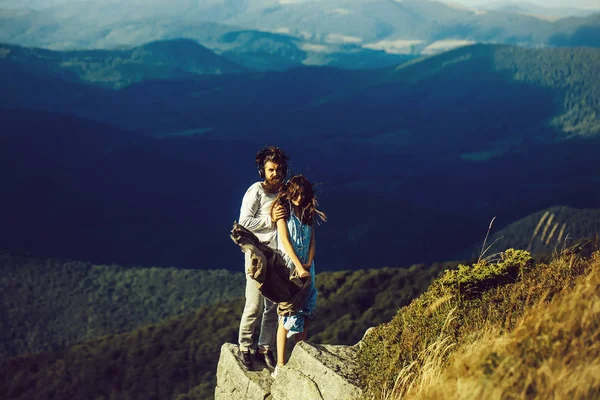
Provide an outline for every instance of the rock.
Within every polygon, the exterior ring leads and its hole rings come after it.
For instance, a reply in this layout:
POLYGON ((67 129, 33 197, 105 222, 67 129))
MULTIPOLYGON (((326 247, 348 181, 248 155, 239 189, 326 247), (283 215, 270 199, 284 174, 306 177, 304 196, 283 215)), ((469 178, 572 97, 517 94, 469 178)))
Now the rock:
POLYGON ((226 343, 221 348, 221 353, 217 368, 217 385, 215 389, 215 400, 230 400, 235 399, 262 400, 271 399, 270 393, 273 380, 270 375, 269 371, 257 362, 253 363, 258 367, 251 371, 247 371, 242 365, 237 356, 239 349, 237 345, 226 343))
POLYGON ((217 369, 217 386, 215 390, 215 400, 222 400, 248 400, 252 399, 271 400, 348 400, 359 399, 363 393, 357 384, 355 372, 356 363, 355 358, 357 348, 350 346, 316 345, 305 342, 301 342, 296 345, 286 366, 281 369, 276 379, 272 379, 269 371, 261 364, 255 363, 256 371, 246 371, 237 357, 238 351, 237 345, 227 343, 222 346, 220 358, 217 369))
POLYGON ((323 397, 316 383, 303 373, 294 369, 288 368, 283 368, 274 383, 274 392, 272 392, 273 399, 277 398, 282 400, 286 399, 303 400, 323 400, 323 397))
POLYGON ((271 388, 271 393, 273 400, 336 400, 343 399, 348 400, 361 398, 362 390, 357 386, 355 370, 356 364, 355 359, 356 349, 349 346, 315 345, 305 342, 300 342, 296 346, 286 366, 280 370, 278 377, 274 381, 271 388))

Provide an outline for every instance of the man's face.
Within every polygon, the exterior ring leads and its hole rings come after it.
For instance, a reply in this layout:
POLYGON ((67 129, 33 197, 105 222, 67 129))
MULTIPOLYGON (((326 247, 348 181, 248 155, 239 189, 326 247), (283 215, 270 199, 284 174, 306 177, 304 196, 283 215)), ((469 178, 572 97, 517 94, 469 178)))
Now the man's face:
POLYGON ((271 161, 267 161, 264 166, 265 176, 265 182, 268 184, 280 183, 284 176, 284 172, 282 166, 271 161))

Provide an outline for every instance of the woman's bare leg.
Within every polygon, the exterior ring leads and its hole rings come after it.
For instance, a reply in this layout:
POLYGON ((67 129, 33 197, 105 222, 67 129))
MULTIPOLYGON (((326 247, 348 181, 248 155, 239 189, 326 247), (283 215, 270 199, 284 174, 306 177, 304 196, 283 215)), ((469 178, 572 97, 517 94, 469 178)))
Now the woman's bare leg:
POLYGON ((279 323, 277 333, 277 366, 281 366, 285 365, 285 351, 287 340, 287 335, 288 331, 284 328, 283 323, 283 318, 279 318, 279 323))

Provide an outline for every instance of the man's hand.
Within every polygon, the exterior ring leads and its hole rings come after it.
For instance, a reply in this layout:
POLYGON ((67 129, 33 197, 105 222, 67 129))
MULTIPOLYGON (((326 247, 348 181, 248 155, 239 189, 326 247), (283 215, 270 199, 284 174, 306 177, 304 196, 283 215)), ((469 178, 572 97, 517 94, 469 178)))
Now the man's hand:
POLYGON ((274 224, 278 220, 283 218, 283 219, 287 218, 287 213, 285 209, 282 205, 278 204, 272 209, 271 216, 271 218, 274 224))

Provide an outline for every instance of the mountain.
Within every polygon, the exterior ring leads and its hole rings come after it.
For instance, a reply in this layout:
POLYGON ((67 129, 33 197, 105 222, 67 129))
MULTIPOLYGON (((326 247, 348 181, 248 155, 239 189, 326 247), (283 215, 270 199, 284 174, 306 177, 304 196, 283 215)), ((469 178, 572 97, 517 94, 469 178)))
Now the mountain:
POLYGON ((577 16, 583 17, 600 12, 600 8, 595 9, 590 9, 571 7, 546 7, 535 4, 525 2, 507 1, 498 1, 487 4, 483 3, 475 7, 478 9, 485 10, 491 10, 515 13, 528 14, 543 17, 556 19, 577 16))
POLYGON ((569 18, 557 21, 557 24, 561 25, 561 29, 550 36, 549 44, 553 46, 561 46, 565 47, 572 46, 579 46, 598 47, 600 36, 600 14, 594 14, 594 15, 584 18, 581 24, 582 20, 575 18, 569 18))
MULTIPOLYGON (((316 46, 292 36, 274 32, 267 32, 211 22, 206 22, 203 15, 199 21, 191 20, 188 14, 175 26, 171 17, 157 16, 147 19, 128 20, 127 18, 107 19, 109 25, 100 30, 89 29, 89 25, 82 24, 72 27, 73 32, 66 33, 69 28, 64 25, 82 23, 71 19, 67 22, 59 21, 63 14, 56 21, 46 13, 30 10, 24 11, 0 10, 0 19, 6 28, 6 36, 0 36, 0 41, 31 47, 43 47, 57 50, 100 49, 117 50, 124 47, 129 48, 143 46, 146 42, 175 40, 181 38, 185 38, 199 42, 232 62, 239 64, 251 69, 266 70, 277 70, 301 66, 305 64, 331 65, 347 68, 376 68, 400 63, 413 56, 389 54, 381 50, 365 49, 359 46, 342 46, 335 44, 320 44, 316 46), (343 57, 347 55, 352 59, 346 61, 343 57)), ((97 26, 98 21, 94 21, 92 26, 97 26)))
POLYGON ((90 83, 112 88, 119 88, 145 80, 188 78, 198 74, 241 73, 245 69, 215 54, 192 40, 180 39, 152 43, 126 50, 97 50, 60 52, 6 45, 0 45, 0 53, 3 61, 38 74, 52 74, 67 80, 90 83))
MULTIPOLYGON (((85 49, 112 49, 124 46, 138 46, 148 42, 181 38, 193 39, 218 53, 226 51, 228 40, 221 37, 233 31, 245 36, 250 30, 255 37, 248 46, 237 47, 227 54, 231 59, 248 67, 262 69, 279 69, 300 63, 352 67, 352 61, 334 57, 331 63, 322 53, 356 54, 360 49, 388 53, 388 57, 438 53, 455 47, 477 42, 515 44, 530 46, 598 46, 598 15, 552 20, 527 13, 474 9, 436 1, 406 0, 400 2, 384 0, 339 0, 294 2, 269 0, 254 2, 229 0, 226 5, 217 1, 190 2, 182 0, 172 1, 167 8, 162 0, 140 3, 136 0, 121 2, 58 2, 50 7, 27 9, 0 9, 0 22, 4 28, 0 34, 0 41, 16 45, 62 50, 85 49), (274 35, 267 38, 266 32, 274 35)), ((381 59, 367 62, 369 53, 364 53, 360 60, 371 67, 385 66, 389 59, 381 59)))
MULTIPOLYGON (((220 188, 224 175, 206 174, 222 154, 220 142, 211 144, 184 138, 160 139, 144 137, 95 122, 69 116, 26 110, 3 110, 0 115, 3 128, 0 134, 1 171, 3 178, 0 215, 5 222, 0 233, 2 248, 26 250, 39 255, 85 259, 102 263, 117 261, 123 264, 148 266, 159 265, 207 269, 223 268, 237 270, 240 254, 228 238, 228 228, 235 217, 226 192, 220 197, 206 196, 206 187, 220 188), (217 252, 207 252, 203 242, 210 248, 216 239, 219 252, 227 252, 225 257, 217 252), (221 236, 199 227, 222 226, 221 236), (197 184, 200 175, 204 175, 202 186, 197 184), (215 213, 203 213, 203 209, 214 209, 215 213)), ((221 174, 235 173, 233 168, 221 168, 221 174)), ((242 142, 233 154, 246 148, 242 142)), ((239 180, 233 180, 230 190, 234 190, 239 180)))
MULTIPOLYGON (((210 125, 213 129, 230 129, 226 125, 239 122, 217 115, 233 105, 238 117, 247 118, 246 126, 259 124, 269 130, 277 128, 279 118, 263 119, 263 115, 276 111, 294 120, 298 115, 302 119, 285 127, 288 137, 299 137, 295 131, 304 131, 307 124, 321 132, 322 113, 341 115, 339 108, 358 107, 362 112, 350 114, 348 118, 363 119, 365 111, 370 113, 369 127, 362 121, 351 121, 351 128, 361 132, 377 130, 373 124, 389 124, 392 118, 404 124, 419 117, 402 106, 393 113, 383 108, 375 109, 374 104, 389 106, 403 103, 408 98, 422 99, 429 107, 419 107, 426 115, 419 129, 437 122, 430 119, 430 114, 442 112, 445 118, 454 118, 449 107, 455 102, 454 93, 464 101, 460 113, 469 113, 469 106, 483 107, 493 101, 493 84, 508 97, 522 91, 536 92, 537 99, 521 99, 521 118, 541 120, 568 136, 593 136, 600 128, 596 113, 600 87, 594 72, 600 65, 600 51, 591 48, 527 49, 514 46, 478 45, 465 47, 436 56, 422 58, 395 68, 360 71, 343 71, 321 68, 295 70, 274 74, 229 75, 206 78, 176 79, 160 82, 141 82, 111 96, 103 107, 88 106, 85 116, 130 129, 139 129, 164 134, 210 125), (152 112, 164 113, 165 125, 149 119, 143 110, 137 117, 136 110, 152 107, 157 100, 165 104, 152 112), (119 101, 119 108, 130 108, 122 118, 106 111, 119 101), (432 102, 419 94, 432 91, 436 94, 432 102), (210 102, 204 97, 200 93, 211 93, 210 102), (375 102, 368 103, 364 98, 373 96, 375 102), (197 110, 189 116, 189 106, 197 110), (485 82, 487 87, 479 88, 480 82, 485 82), (174 123, 173 118, 178 119, 183 123, 174 123), (247 99, 261 99, 255 102, 247 99)), ((4 107, 32 107, 40 104, 45 92, 44 87, 63 84, 56 76, 29 73, 18 65, 4 60, 0 66, 6 68, 4 79, 0 81, 9 95, 4 101, 4 107), (28 92, 30 85, 37 88, 28 92), (27 81, 35 84, 23 85, 27 81)), ((74 104, 65 104, 63 112, 80 114, 76 107, 82 107, 78 96, 74 104)), ((57 111, 56 104, 63 100, 59 98, 54 101, 45 98, 42 102, 57 111)), ((71 86, 68 92, 85 92, 91 89, 71 86)), ((504 121, 506 114, 500 113, 499 117, 504 121)), ((99 92, 94 97, 107 97, 99 92)), ((515 107, 509 102, 506 107, 515 107)), ((346 136, 355 135, 346 131, 346 136)))
POLYGON ((579 208, 599 208, 598 192, 589 189, 598 178, 596 151, 598 147, 598 81, 594 73, 599 63, 598 49, 525 49, 516 47, 477 45, 413 61, 396 68, 360 71, 325 68, 303 68, 280 72, 199 76, 189 79, 139 82, 117 91, 34 74, 5 66, 0 85, 5 94, 1 116, 4 158, 4 170, 6 196, 0 198, 6 223, 0 230, 2 246, 31 251, 38 255, 131 265, 169 265, 188 268, 238 270, 241 261, 227 235, 231 222, 238 218, 240 200, 248 186, 257 179, 252 164, 253 154, 266 143, 282 146, 291 156, 293 173, 303 173, 317 184, 320 204, 331 220, 318 228, 325 244, 319 248, 319 270, 398 266, 399 255, 411 263, 464 258, 456 252, 482 240, 492 217, 497 216, 495 229, 556 204, 579 208), (86 137, 102 140, 104 134, 109 143, 80 148, 70 145, 86 137), (62 137, 60 141, 51 141, 52 153, 37 145, 51 133, 62 137), (372 209, 382 213, 382 219, 374 217, 372 209), (39 112, 14 108, 46 109, 39 112), (95 154, 102 148, 115 150, 95 154))
POLYGON ((224 57, 252 69, 261 70, 283 70, 296 67, 307 66, 326 66, 350 69, 369 69, 397 65, 414 58, 416 56, 403 54, 390 54, 384 51, 365 48, 355 44, 334 43, 314 44, 299 40, 292 36, 275 33, 249 30, 240 30, 224 34, 219 40, 208 44, 224 57))

